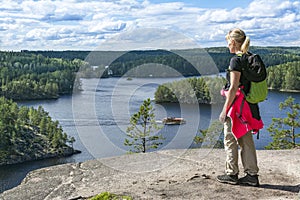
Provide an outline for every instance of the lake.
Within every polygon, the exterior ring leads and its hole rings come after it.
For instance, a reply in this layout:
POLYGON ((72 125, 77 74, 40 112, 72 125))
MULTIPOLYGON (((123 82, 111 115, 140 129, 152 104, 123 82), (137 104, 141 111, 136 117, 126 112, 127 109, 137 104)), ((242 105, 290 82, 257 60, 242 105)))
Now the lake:
MULTIPOLYGON (((154 99, 154 93, 158 85, 166 82, 170 82, 181 78, 139 78, 131 80, 124 78, 110 78, 108 79, 83 79, 83 91, 79 94, 75 94, 71 96, 63 96, 56 100, 30 101, 17 103, 20 105, 37 107, 42 106, 50 115, 54 120, 58 120, 67 134, 75 138, 74 148, 83 152, 66 158, 58 158, 29 162, 8 166, 4 166, 0 167, 0 193, 18 185, 26 175, 30 171, 40 168, 60 164, 74 162, 81 162, 96 158, 100 158, 123 155, 130 149, 124 145, 125 133, 131 115, 136 112, 143 101, 147 98, 154 99)), ((188 148, 193 147, 193 138, 200 129, 206 129, 214 118, 215 120, 218 116, 221 108, 220 106, 196 105, 162 104, 154 104, 156 119, 159 120, 168 116, 183 117, 188 121, 185 125, 177 126, 164 126, 160 132, 165 138, 160 149, 188 148)), ((255 139, 256 149, 262 149, 272 140, 266 129, 272 121, 272 117, 284 117, 284 113, 279 111, 278 104, 282 102, 289 96, 293 96, 298 104, 300 100, 300 93, 284 93, 269 91, 268 100, 260 104, 260 109, 262 118, 265 124, 265 128, 260 133, 260 140, 255 139)))

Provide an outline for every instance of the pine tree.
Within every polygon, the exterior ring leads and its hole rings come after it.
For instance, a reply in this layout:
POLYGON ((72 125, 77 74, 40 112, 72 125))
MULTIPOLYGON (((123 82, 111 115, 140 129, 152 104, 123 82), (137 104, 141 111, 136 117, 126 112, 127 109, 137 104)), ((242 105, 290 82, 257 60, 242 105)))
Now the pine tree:
POLYGON ((159 141, 163 139, 162 135, 153 135, 153 132, 162 129, 157 124, 155 120, 155 116, 153 107, 149 98, 146 101, 145 99, 143 103, 140 107, 139 111, 131 116, 130 123, 130 124, 127 128, 127 134, 126 134, 129 138, 128 140, 126 137, 124 144, 126 146, 133 146, 134 150, 130 150, 130 152, 140 153, 141 152, 145 153, 147 150, 152 149, 157 149, 159 145, 163 143, 159 141))
POLYGON ((197 144, 201 144, 201 147, 208 148, 224 148, 223 139, 222 139, 224 135, 222 134, 223 124, 218 120, 216 120, 212 122, 208 128, 204 130, 200 129, 198 134, 194 137, 194 142, 197 144))
POLYGON ((300 104, 294 102, 295 98, 289 97, 284 101, 279 104, 279 109, 282 110, 288 110, 291 112, 287 112, 287 117, 285 118, 273 118, 272 121, 271 125, 269 126, 267 130, 271 133, 273 140, 269 145, 264 148, 269 149, 289 149, 294 148, 298 146, 300 146, 300 144, 298 144, 296 139, 300 137, 300 132, 296 132, 299 131, 300 124, 299 117, 300 119, 300 114, 299 112, 300 108, 300 104))
POLYGON ((300 67, 298 66, 300 65, 296 66, 296 62, 295 65, 290 66, 286 73, 285 78, 285 89, 290 90, 296 90, 300 88, 300 79, 298 78, 300 73, 300 72, 298 73, 299 70, 296 70, 300 67))

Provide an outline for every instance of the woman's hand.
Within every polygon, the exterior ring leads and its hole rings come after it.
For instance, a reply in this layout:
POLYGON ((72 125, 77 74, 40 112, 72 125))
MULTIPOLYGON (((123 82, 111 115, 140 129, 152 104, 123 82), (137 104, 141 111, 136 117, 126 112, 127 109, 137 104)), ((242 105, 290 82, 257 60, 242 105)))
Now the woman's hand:
POLYGON ((223 123, 225 122, 227 115, 225 111, 222 111, 219 116, 219 121, 223 123))

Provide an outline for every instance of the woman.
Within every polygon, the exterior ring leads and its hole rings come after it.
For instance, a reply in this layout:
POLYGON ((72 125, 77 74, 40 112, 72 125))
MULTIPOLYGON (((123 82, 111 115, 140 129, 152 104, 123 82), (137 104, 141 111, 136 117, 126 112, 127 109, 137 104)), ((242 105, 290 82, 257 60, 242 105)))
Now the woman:
MULTIPOLYGON (((243 55, 248 54, 248 49, 250 44, 250 40, 241 29, 236 28, 230 31, 226 36, 230 53, 235 54, 231 59, 227 77, 228 82, 226 90, 226 99, 221 113, 219 119, 224 125, 224 142, 226 157, 225 174, 223 175, 217 176, 217 180, 222 183, 237 184, 244 184, 254 186, 259 186, 257 160, 256 151, 252 135, 252 131, 249 131, 238 139, 232 132, 231 128, 233 123, 228 115, 228 111, 235 102, 237 94, 243 95, 243 93, 239 92, 242 86, 245 93, 249 92, 250 84, 242 74, 243 55), (244 168, 245 176, 242 178, 238 179, 239 168, 238 167, 238 146, 240 146, 242 163, 244 168)), ((260 120, 258 105, 256 104, 249 104, 250 109, 253 117, 260 120)))

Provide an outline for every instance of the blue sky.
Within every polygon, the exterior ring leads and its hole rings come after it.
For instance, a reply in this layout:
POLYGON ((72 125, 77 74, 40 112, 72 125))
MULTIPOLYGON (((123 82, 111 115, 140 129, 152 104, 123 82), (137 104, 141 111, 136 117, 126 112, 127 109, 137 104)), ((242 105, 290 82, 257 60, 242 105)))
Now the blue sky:
POLYGON ((185 47, 187 43, 193 41, 196 45, 203 47, 226 46, 224 38, 229 30, 236 27, 242 28, 250 38, 252 45, 267 46, 300 46, 300 0, 231 0, 225 1, 213 0, 97 0, 7 0, 0 3, 0 50, 92 50, 102 47, 116 49, 123 47, 129 48, 134 43, 133 48, 170 48, 185 47))

